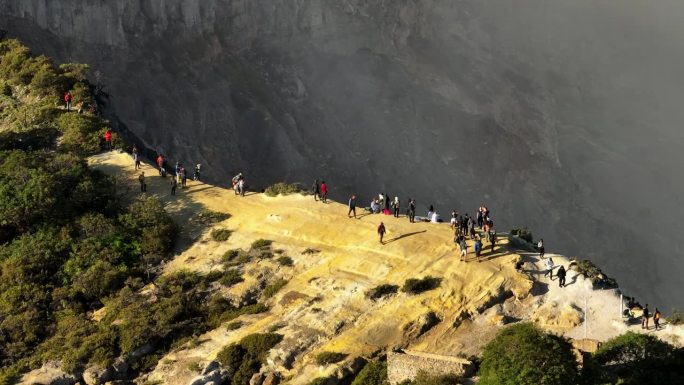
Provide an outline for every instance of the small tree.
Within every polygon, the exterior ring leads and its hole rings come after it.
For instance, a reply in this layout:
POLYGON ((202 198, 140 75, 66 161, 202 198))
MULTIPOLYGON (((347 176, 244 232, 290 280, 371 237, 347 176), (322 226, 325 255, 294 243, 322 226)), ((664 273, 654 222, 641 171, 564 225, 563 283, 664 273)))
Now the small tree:
POLYGON ((387 365, 386 361, 377 361, 373 362, 370 362, 361 370, 352 383, 352 385, 388 385, 387 365))
POLYGON ((546 384, 551 385, 576 384, 578 376, 577 364, 569 343, 562 338, 542 331, 532 324, 526 323, 511 326, 499 332, 495 339, 485 346, 480 371, 480 385, 533 385, 546 384))
POLYGON ((594 353, 585 367, 584 374, 590 383, 647 384, 645 383, 666 384, 684 383, 684 350, 675 348, 671 345, 651 335, 639 334, 631 331, 605 342, 598 351, 594 353))

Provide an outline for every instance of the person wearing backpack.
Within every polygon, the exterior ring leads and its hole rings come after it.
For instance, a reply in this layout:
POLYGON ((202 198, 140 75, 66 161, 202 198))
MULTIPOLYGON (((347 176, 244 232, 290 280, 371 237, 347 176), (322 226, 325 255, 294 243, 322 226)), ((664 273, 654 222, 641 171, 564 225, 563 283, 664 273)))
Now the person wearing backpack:
POLYGON ((661 313, 657 307, 656 307, 653 315, 653 319, 656 331, 659 330, 660 326, 660 320, 662 316, 661 313))
POLYGON ((64 100, 66 105, 66 110, 69 111, 71 110, 72 96, 70 92, 68 91, 67 91, 64 96, 64 100))
POLYGON ((557 273, 557 275, 559 279, 559 287, 563 287, 565 286, 566 278, 566 271, 563 265, 561 265, 557 273))
POLYGON ((146 188, 145 175, 142 171, 138 178, 139 179, 140 187, 140 191, 142 192, 146 192, 146 188))
POLYGON ((105 141, 106 147, 108 151, 112 151, 113 149, 112 141, 113 137, 112 131, 109 129, 107 129, 103 136, 105 141))

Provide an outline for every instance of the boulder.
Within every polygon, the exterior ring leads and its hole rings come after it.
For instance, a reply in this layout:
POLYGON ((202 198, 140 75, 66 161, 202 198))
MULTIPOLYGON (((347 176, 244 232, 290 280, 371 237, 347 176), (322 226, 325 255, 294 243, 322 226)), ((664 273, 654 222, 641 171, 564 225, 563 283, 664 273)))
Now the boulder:
POLYGON ((61 368, 61 363, 57 361, 47 361, 41 368, 33 370, 25 374, 18 380, 17 384, 28 385, 38 384, 53 385, 71 385, 75 384, 80 380, 80 376, 78 376, 64 372, 61 368))

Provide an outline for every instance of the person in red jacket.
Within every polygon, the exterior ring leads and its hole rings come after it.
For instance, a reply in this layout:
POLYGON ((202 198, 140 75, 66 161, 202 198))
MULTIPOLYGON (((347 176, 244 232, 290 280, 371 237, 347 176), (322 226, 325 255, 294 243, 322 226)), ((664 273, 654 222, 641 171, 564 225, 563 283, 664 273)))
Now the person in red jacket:
POLYGON ((159 154, 156 160, 158 167, 160 176, 165 176, 164 162, 164 158, 162 154, 159 154))
POLYGON ((323 203, 327 203, 327 198, 328 190, 327 185, 325 181, 322 181, 320 187, 320 197, 323 203))
POLYGON ((66 105, 66 110, 69 111, 70 111, 71 107, 72 97, 72 95, 67 91, 64 96, 64 100, 66 105))
POLYGON ((112 131, 109 129, 107 129, 103 136, 105 141, 106 146, 108 150, 108 151, 112 151, 113 147, 112 142, 113 134, 112 136, 112 131))

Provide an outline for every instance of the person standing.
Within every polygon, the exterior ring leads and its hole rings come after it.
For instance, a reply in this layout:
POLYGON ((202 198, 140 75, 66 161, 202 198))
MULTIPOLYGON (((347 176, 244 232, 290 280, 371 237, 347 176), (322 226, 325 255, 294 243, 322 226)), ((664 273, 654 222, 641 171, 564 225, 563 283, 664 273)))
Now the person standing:
POLYGON ((467 244, 463 235, 462 237, 461 235, 459 244, 460 250, 460 260, 463 261, 467 261, 467 244))
POLYGON ((386 229, 383 222, 381 222, 377 230, 379 237, 380 243, 383 244, 383 238, 386 232, 386 229))
POLYGON ((245 182, 244 178, 241 178, 238 183, 239 191, 239 195, 242 197, 246 196, 245 195, 245 182))
POLYGON ((135 170, 139 170, 140 168, 140 164, 139 151, 137 145, 134 145, 132 151, 133 156, 135 165, 135 170))
POLYGON ((138 178, 140 185, 140 191, 142 192, 146 192, 146 188, 145 175, 142 171, 138 178))
POLYGON ((184 190, 187 186, 187 171, 184 166, 182 167, 181 168, 181 185, 184 190))
POLYGON ((352 195, 349 200, 348 203, 348 209, 349 207, 348 213, 348 217, 351 217, 352 212, 355 219, 356 217, 356 196, 354 195, 352 195))
POLYGON ((384 195, 384 208, 383 212, 385 215, 389 215, 390 211, 390 199, 388 194, 386 192, 384 195))
POLYGON ((328 191, 327 185, 325 181, 322 181, 320 186, 321 200, 324 202, 322 203, 327 203, 327 199, 328 191))
POLYGON ((193 180, 198 181, 200 181, 201 168, 201 164, 196 164, 195 168, 194 169, 194 173, 193 180))
POLYGON ((398 196, 395 196, 394 199, 393 203, 392 203, 394 215, 395 218, 399 218, 400 208, 400 200, 398 196))
POLYGON ((482 243, 480 239, 478 238, 477 238, 474 246, 476 257, 479 263, 482 247, 482 243))
POLYGON ((318 201, 318 199, 320 196, 320 187, 318 179, 315 179, 315 180, 312 186, 312 191, 314 198, 315 201, 318 201))
POLYGON ((177 179, 175 176, 171 178, 171 195, 174 196, 175 196, 176 191, 177 187, 177 179))
POLYGON ((164 158, 162 154, 159 154, 156 160, 157 166, 158 164, 159 174, 160 176, 165 177, 166 173, 164 167, 164 158))
MULTIPOLYGON (((557 275, 559 279, 559 287, 563 287, 565 286, 566 278, 566 271, 563 265, 561 265, 558 270, 557 275)), ((550 257, 549 260, 551 259, 550 257)))
POLYGON ((539 253, 540 260, 541 259, 543 259, 545 250, 544 247, 544 243, 543 239, 540 239, 538 242, 537 246, 539 253))
POLYGON ((646 304, 643 309, 642 318, 642 329, 644 329, 648 330, 649 326, 648 327, 649 319, 650 315, 648 307, 648 304, 646 304))
POLYGON ((66 110, 69 111, 71 110, 72 98, 71 92, 67 91, 64 96, 65 106, 66 104, 66 110))
POLYGON ((414 223, 415 221, 416 204, 414 199, 410 198, 409 197, 408 211, 408 215, 410 223, 414 223))
POLYGON ((497 234, 496 236, 496 231, 492 228, 489 233, 489 240, 491 248, 491 252, 493 253, 495 248, 496 240, 497 234))
POLYGON ((545 276, 549 276, 552 281, 553 279, 553 273, 554 263, 551 257, 546 262, 546 271, 544 275, 545 276))
POLYGON ((108 151, 112 151, 113 147, 112 142, 113 137, 112 132, 110 129, 107 129, 104 134, 103 136, 105 141, 106 147, 108 151))
POLYGON ((661 313, 657 307, 656 306, 653 316, 653 320, 655 327, 655 331, 659 330, 660 326, 660 320, 662 316, 661 313))

